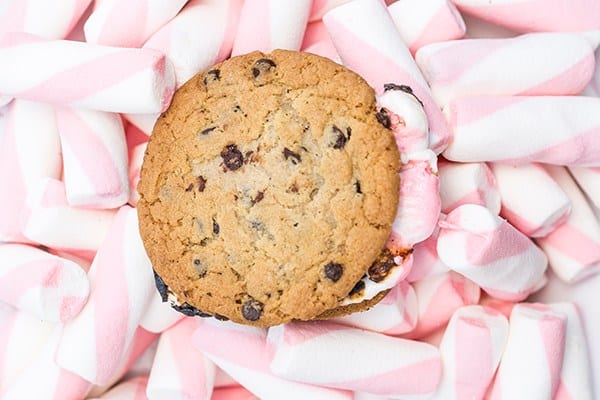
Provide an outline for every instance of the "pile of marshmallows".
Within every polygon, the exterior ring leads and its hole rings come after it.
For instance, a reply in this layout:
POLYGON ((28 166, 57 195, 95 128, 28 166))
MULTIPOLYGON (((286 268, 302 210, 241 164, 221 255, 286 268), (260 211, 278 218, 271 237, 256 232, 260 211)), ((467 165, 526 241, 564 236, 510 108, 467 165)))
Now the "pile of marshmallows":
POLYGON ((532 302, 530 295, 544 287, 550 276, 572 285, 591 279, 600 269, 600 73, 595 71, 595 52, 600 42, 600 5, 594 0, 521 0, 352 0, 95 0, 0 0, 0 369, 0 398, 5 400, 152 399, 485 399, 593 399, 593 378, 582 319, 577 304, 566 302, 545 304, 532 302), (361 74, 378 93, 378 105, 388 116, 402 156, 400 205, 388 246, 413 251, 401 264, 401 278, 380 304, 368 311, 325 322, 290 323, 265 330, 216 320, 184 317, 164 304, 155 289, 152 269, 138 234, 135 189, 146 143, 157 115, 168 107, 174 90, 199 71, 228 57, 257 49, 267 52, 275 48, 300 49, 328 57, 361 74), (482 35, 501 34, 501 39, 464 39, 466 26, 458 10, 474 23, 491 23, 482 35), (387 83, 408 86, 400 90, 383 90, 387 83))

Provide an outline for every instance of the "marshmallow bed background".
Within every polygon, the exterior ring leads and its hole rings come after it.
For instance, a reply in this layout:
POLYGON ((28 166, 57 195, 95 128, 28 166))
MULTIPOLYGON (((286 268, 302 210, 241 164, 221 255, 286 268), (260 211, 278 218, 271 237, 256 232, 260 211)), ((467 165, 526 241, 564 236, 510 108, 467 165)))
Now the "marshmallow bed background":
POLYGON ((52 3, 41 0, 0 0, 0 271, 0 399, 362 399, 594 399, 600 392, 600 320, 595 310, 600 279, 600 72, 594 69, 600 55, 600 4, 593 0, 571 0, 566 8, 561 0, 410 0, 388 1, 370 0, 170 0, 66 0, 52 3), (137 229, 135 188, 147 138, 157 114, 166 108, 174 89, 198 71, 229 56, 256 49, 267 52, 276 47, 310 51, 343 63, 363 76, 376 89, 403 156, 401 200, 389 247, 398 251, 413 248, 412 255, 399 261, 398 282, 386 298, 370 311, 327 322, 294 323, 263 330, 210 319, 186 318, 161 302, 137 229), (403 90, 383 90, 386 82, 409 86, 417 98, 403 90))

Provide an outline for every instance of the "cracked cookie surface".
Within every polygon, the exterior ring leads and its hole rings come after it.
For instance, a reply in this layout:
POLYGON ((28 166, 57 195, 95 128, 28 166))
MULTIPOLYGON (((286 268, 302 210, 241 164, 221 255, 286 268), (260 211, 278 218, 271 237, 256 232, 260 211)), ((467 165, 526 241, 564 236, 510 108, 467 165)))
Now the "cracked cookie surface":
POLYGON ((397 206, 399 157, 393 135, 377 119, 374 92, 358 75, 331 61, 311 54, 277 50, 268 55, 256 52, 230 59, 196 75, 176 92, 170 107, 157 121, 146 151, 138 190, 141 196, 138 206, 141 233, 147 252, 156 272, 181 304, 236 322, 260 326, 271 326, 296 319, 308 320, 337 307, 354 287, 380 253, 390 232, 397 206))

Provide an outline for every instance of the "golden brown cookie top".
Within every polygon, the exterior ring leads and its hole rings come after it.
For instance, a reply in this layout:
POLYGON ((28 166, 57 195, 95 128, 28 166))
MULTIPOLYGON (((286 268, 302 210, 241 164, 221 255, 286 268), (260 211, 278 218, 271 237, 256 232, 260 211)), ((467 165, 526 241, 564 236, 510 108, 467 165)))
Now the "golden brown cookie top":
POLYGON ((377 121, 374 91, 358 75, 327 59, 307 53, 277 50, 267 55, 257 52, 232 58, 196 75, 176 92, 170 107, 157 121, 146 152, 138 188, 141 197, 138 206, 141 234, 155 270, 179 301, 205 313, 226 317, 236 322, 264 326, 270 326, 296 319, 307 320, 336 307, 360 279, 384 247, 397 207, 399 184, 399 156, 392 133, 377 121))

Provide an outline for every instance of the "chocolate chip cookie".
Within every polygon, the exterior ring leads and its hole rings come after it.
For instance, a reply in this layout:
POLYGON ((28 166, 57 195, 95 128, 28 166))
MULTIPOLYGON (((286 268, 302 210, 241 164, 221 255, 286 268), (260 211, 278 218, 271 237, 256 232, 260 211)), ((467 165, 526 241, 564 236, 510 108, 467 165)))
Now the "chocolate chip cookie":
POLYGON ((310 320, 340 306, 382 251, 397 209, 399 182, 399 154, 392 134, 378 116, 373 91, 362 78, 340 65, 319 56, 291 51, 277 50, 268 55, 256 52, 232 58, 196 75, 176 92, 170 107, 157 121, 148 145, 141 173, 138 208, 140 231, 164 298, 186 315, 209 315, 257 326, 270 326, 294 320, 310 320))

